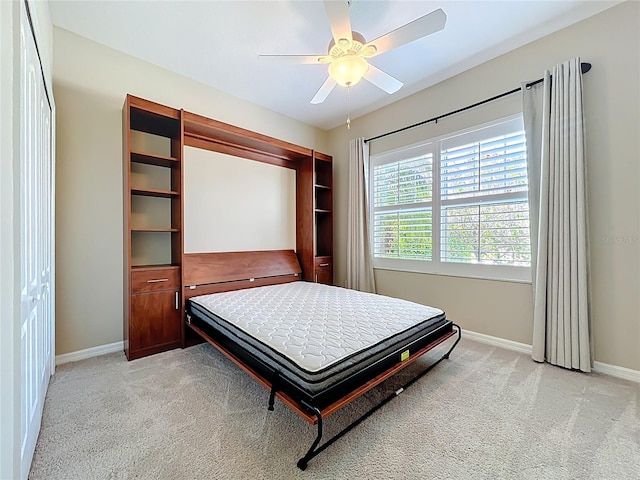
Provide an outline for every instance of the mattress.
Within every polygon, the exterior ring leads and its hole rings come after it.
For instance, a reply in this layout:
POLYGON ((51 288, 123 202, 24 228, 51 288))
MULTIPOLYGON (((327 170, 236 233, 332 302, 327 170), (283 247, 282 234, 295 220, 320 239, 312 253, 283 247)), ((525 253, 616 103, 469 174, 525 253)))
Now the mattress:
POLYGON ((442 310, 400 299, 320 284, 299 281, 288 283, 193 297, 188 301, 187 312, 205 322, 221 335, 284 379, 312 397, 326 390, 393 353, 420 345, 418 341, 428 334, 451 326, 442 310))

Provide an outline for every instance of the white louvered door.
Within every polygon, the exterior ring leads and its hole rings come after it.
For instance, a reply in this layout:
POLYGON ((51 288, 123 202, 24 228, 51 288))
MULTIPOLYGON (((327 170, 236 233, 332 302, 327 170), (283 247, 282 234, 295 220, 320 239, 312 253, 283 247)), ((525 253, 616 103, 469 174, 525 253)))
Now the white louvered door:
POLYGON ((53 345, 54 319, 52 291, 53 223, 52 107, 48 97, 37 49, 25 9, 22 4, 20 39, 21 43, 20 96, 20 275, 21 301, 20 315, 21 329, 21 478, 27 478, 38 435, 46 391, 53 367, 53 345))

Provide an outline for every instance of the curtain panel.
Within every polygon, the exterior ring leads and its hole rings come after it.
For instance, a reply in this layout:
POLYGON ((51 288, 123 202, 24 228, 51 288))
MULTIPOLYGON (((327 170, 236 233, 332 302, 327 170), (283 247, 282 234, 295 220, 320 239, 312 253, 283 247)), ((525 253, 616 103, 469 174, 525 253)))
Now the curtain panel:
POLYGON ((576 58, 554 67, 552 74, 546 70, 542 83, 528 88, 523 84, 523 111, 527 143, 530 215, 532 243, 532 269, 534 300, 533 348, 532 358, 537 361, 544 361, 566 368, 590 372, 592 364, 592 347, 589 296, 589 254, 587 224, 585 130, 583 111, 582 75, 580 59, 576 58))
POLYGON ((369 235, 369 213, 368 190, 369 156, 368 144, 361 138, 351 139, 349 146, 349 186, 348 209, 347 242, 347 258, 346 287, 361 291, 375 293, 375 282, 371 254, 369 235))

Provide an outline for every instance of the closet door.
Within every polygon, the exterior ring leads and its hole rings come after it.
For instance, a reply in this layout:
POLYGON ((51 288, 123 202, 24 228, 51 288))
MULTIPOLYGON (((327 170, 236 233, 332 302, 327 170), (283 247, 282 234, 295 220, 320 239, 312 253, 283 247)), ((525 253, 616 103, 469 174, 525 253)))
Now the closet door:
POLYGON ((39 431, 45 396, 53 366, 53 342, 54 320, 52 289, 53 230, 52 125, 52 112, 34 39, 24 6, 21 1, 21 34, 20 155, 20 276, 21 298, 20 318, 21 324, 21 419, 21 478, 27 478, 39 431))

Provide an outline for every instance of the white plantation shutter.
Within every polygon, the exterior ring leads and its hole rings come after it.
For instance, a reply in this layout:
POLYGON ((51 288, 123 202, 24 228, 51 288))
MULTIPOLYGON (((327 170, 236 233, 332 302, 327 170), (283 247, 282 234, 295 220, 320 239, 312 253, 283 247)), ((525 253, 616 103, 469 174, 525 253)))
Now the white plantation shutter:
POLYGON ((524 280, 530 279, 531 248, 530 243, 526 146, 522 117, 518 115, 480 127, 383 154, 372 156, 370 180, 373 254, 375 267, 479 277, 524 280))
POLYGON ((376 213, 374 220, 375 241, 374 246, 374 255, 383 258, 397 258, 423 260, 430 260, 432 255, 432 232, 431 209, 418 209, 414 210, 408 210, 376 213))
POLYGON ((374 170, 374 180, 375 190, 374 203, 376 207, 412 204, 431 200, 432 170, 433 157, 430 153, 416 158, 412 158, 376 166, 374 170))
POLYGON ((441 155, 441 195, 443 200, 479 196, 527 191, 527 170, 524 131, 518 131, 496 137, 442 150, 441 155))
POLYGON ((441 219, 441 261, 446 262, 476 263, 495 265, 530 266, 531 259, 527 189, 526 145, 522 122, 518 119, 498 124, 466 134, 443 140, 440 153, 441 219))
POLYGON ((373 170, 373 243, 374 257, 423 260, 430 260, 432 256, 432 205, 433 153, 424 153, 418 156, 374 165, 373 170))
POLYGON ((530 248, 528 210, 526 200, 506 203, 487 203, 465 206, 442 207, 442 241, 441 256, 443 262, 477 263, 497 265, 529 266, 531 261, 530 248))

